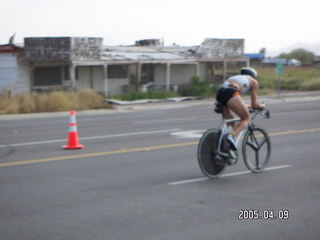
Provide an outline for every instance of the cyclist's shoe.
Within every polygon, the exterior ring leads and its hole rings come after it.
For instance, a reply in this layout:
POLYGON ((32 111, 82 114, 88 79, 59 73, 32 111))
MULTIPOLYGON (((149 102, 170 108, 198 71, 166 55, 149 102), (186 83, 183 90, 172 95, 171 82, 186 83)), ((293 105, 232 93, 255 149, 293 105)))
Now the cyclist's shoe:
POLYGON ((230 144, 230 148, 235 151, 237 151, 237 148, 236 143, 232 136, 229 134, 226 136, 226 139, 229 143, 230 144))

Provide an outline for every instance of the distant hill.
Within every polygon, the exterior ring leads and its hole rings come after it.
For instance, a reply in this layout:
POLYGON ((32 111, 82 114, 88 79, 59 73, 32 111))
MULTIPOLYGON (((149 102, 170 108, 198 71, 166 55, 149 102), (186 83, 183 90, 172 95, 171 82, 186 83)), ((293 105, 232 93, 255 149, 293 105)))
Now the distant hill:
POLYGON ((293 45, 288 47, 276 50, 270 50, 269 52, 267 48, 267 57, 273 57, 277 56, 282 53, 288 53, 292 51, 293 50, 297 49, 302 48, 309 51, 313 52, 315 55, 320 56, 320 43, 309 44, 303 43, 297 43, 293 45))

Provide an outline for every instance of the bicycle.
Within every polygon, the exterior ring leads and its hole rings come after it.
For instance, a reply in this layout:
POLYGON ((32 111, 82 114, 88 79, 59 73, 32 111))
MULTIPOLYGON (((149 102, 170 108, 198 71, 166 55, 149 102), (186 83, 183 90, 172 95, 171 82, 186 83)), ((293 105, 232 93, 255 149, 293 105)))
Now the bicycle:
MULTIPOLYGON (((225 171, 226 166, 235 165, 239 160, 238 152, 231 149, 229 144, 226 139, 226 135, 230 132, 228 124, 239 122, 240 118, 228 119, 224 119, 222 112, 222 108, 221 104, 217 103, 216 104, 215 112, 222 114, 222 122, 218 129, 210 129, 206 131, 200 139, 198 146, 198 161, 200 168, 204 175, 210 178, 217 178, 225 171)), ((250 109, 250 113, 252 114, 250 124, 243 130, 240 133, 235 140, 238 150, 242 139, 242 154, 245 165, 251 172, 256 173, 262 172, 269 162, 271 153, 271 144, 269 136, 266 130, 255 125, 254 120, 257 115, 261 115, 265 118, 270 118, 270 110, 258 110, 250 109)))

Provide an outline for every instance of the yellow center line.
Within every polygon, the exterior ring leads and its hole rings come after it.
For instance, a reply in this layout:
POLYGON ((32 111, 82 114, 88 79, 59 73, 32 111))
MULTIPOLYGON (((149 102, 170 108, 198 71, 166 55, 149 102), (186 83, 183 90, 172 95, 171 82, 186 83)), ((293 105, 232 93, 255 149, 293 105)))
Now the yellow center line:
POLYGON ((273 136, 286 135, 294 134, 303 133, 312 133, 320 131, 320 128, 315 128, 311 129, 306 129, 296 130, 292 130, 280 132, 269 133, 269 136, 273 136))
MULTIPOLYGON (((92 157, 112 155, 116 155, 118 154, 138 152, 155 150, 159 149, 163 149, 181 147, 193 145, 197 145, 199 141, 191 141, 193 142, 188 142, 172 144, 143 147, 123 149, 114 150, 101 152, 88 153, 84 154, 80 154, 65 156, 37 159, 31 160, 19 161, 0 163, 0 167, 8 167, 13 166, 33 164, 38 163, 42 163, 56 161, 61 161, 63 160, 74 159, 92 157)), ((319 132, 320 128, 314 128, 312 129, 292 130, 288 131, 269 133, 269 136, 275 136, 295 134, 302 133, 310 133, 319 132)))
POLYGON ((166 145, 159 145, 146 147, 132 148, 115 150, 102 152, 98 152, 83 154, 78 154, 74 155, 64 156, 49 158, 38 159, 21 161, 9 162, 4 163, 0 163, 0 167, 6 167, 11 166, 24 165, 38 163, 67 160, 70 159, 74 159, 90 157, 104 156, 135 152, 148 151, 160 149, 172 148, 185 146, 198 144, 197 143, 199 142, 184 142, 186 143, 181 143, 166 145))

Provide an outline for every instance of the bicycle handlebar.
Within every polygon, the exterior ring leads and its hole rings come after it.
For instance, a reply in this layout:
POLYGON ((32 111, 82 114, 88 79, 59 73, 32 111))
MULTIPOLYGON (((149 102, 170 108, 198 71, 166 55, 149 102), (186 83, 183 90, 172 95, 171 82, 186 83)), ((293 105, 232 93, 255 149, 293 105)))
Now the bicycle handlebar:
POLYGON ((271 117, 270 115, 270 111, 266 109, 251 109, 253 108, 249 109, 249 111, 252 115, 254 112, 254 115, 250 118, 254 119, 258 114, 260 114, 266 119, 271 117))

